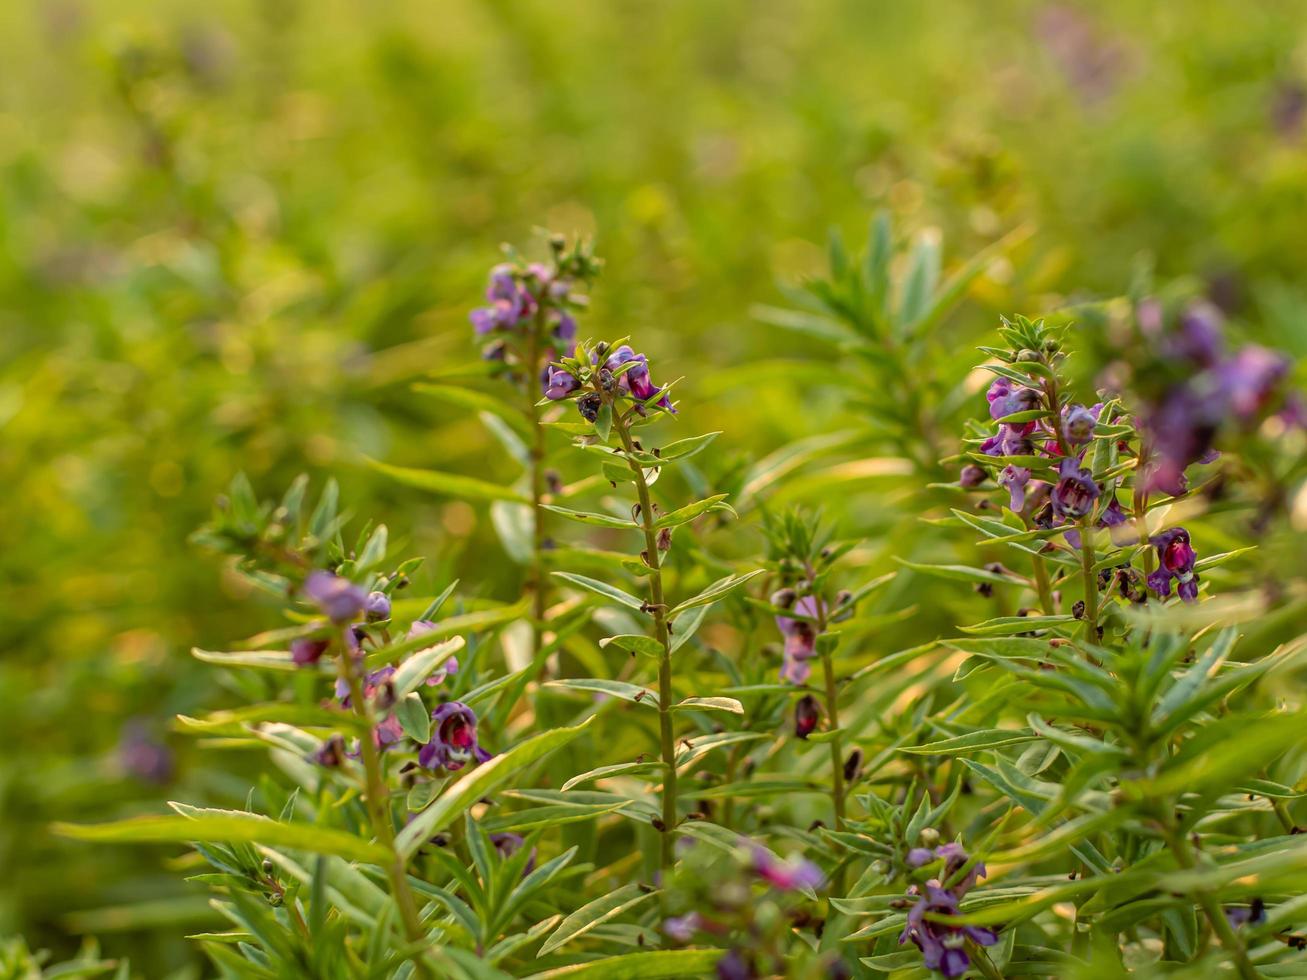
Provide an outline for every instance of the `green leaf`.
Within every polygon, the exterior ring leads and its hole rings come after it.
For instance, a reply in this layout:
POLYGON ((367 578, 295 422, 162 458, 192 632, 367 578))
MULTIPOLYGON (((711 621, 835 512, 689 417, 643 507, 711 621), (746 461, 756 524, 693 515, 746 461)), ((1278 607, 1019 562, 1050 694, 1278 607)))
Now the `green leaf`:
POLYGON ((1068 625, 1076 622, 1073 616, 1065 615, 1034 615, 1022 617, 1018 616, 998 617, 970 627, 958 627, 962 632, 975 635, 1010 635, 1068 625))
POLYGON ((402 857, 408 858, 435 833, 445 828, 479 800, 506 783, 519 772, 558 748, 570 742, 583 732, 594 719, 590 718, 576 726, 554 729, 535 736, 480 765, 447 786, 432 805, 418 814, 398 836, 395 846, 402 857))
POLYGON ((626 775, 636 775, 663 769, 663 764, 657 760, 653 762, 633 762, 602 766, 574 776, 563 783, 561 790, 565 792, 580 784, 594 780, 626 775))
POLYGON ((912 755, 960 755, 1007 745, 1018 745, 1022 742, 1034 742, 1036 737, 1029 732, 1002 728, 985 728, 936 742, 930 742, 926 745, 900 745, 898 751, 912 755))
POLYGON ((419 687, 442 665, 452 656, 466 645, 462 636, 455 636, 420 651, 407 659, 398 666, 392 679, 396 696, 402 698, 419 687))
POLYGON ((365 456, 362 460, 371 468, 394 479, 400 483, 439 494, 467 500, 503 500, 518 503, 530 503, 529 499, 508 487, 461 475, 437 471, 396 466, 378 461, 365 456))
POLYGON ((623 634, 602 639, 598 642, 601 648, 605 648, 611 645, 625 651, 652 657, 661 657, 664 647, 654 638, 638 634, 623 634))
POLYGON ((724 952, 719 949, 699 950, 693 949, 630 953, 561 967, 530 975, 526 980, 669 980, 710 975, 724 952))
POLYGON ((737 516, 733 508, 724 502, 728 494, 719 494, 692 503, 662 516, 653 525, 658 529, 681 526, 707 513, 717 511, 727 511, 733 516, 737 516))
POLYGON ((689 697, 671 706, 673 710, 681 709, 692 710, 714 710, 725 711, 741 715, 745 712, 742 705, 737 699, 726 697, 689 697))
POLYGON ((420 695, 415 692, 410 692, 398 701, 394 710, 404 732, 417 743, 424 744, 429 740, 430 732, 431 716, 420 695))
POLYGON ((668 621, 673 621, 682 613, 697 606, 708 605, 715 602, 757 576, 763 573, 764 569, 759 569, 736 576, 729 576, 719 580, 697 595, 678 604, 667 615, 668 621))
POLYGON ((554 505, 542 505, 543 509, 560 515, 576 522, 588 525, 619 529, 638 529, 640 525, 628 519, 598 513, 577 511, 554 505))
POLYGON ((644 601, 622 590, 601 581, 581 575, 567 572, 552 572, 554 576, 572 584, 615 601, 632 609, 641 610, 645 605, 644 601))
POLYGON ((657 697, 652 691, 637 685, 621 681, 596 678, 565 678, 547 682, 544 686, 602 693, 628 701, 658 707, 657 697))
POLYGON ((606 443, 610 435, 612 422, 612 407, 610 403, 605 402, 600 408, 597 414, 594 424, 594 430, 600 441, 606 443))
POLYGON ((339 856, 351 860, 381 864, 388 860, 389 852, 385 847, 340 830, 325 827, 277 822, 265 816, 237 811, 200 810, 197 816, 161 815, 137 817, 115 822, 90 825, 57 823, 52 828, 55 833, 85 841, 112 843, 216 842, 223 843, 259 843, 339 856))
POLYGON ((935 565, 918 563, 895 557, 895 560, 906 567, 935 577, 950 580, 996 584, 1027 585, 1027 581, 1019 576, 992 572, 984 569, 961 565, 935 565))
POLYGON ((289 651, 258 650, 252 651, 208 651, 194 647, 191 652, 196 659, 226 667, 248 667, 289 672, 304 670, 326 673, 332 669, 330 663, 321 663, 308 667, 302 667, 294 662, 289 651))
POLYGON ((661 448, 657 457, 660 462, 667 462, 692 456, 702 451, 720 435, 721 431, 716 431, 675 441, 661 448))
POLYGON ((583 806, 567 805, 541 806, 510 813, 502 813, 483 819, 480 823, 481 829, 488 833, 528 830, 593 819, 622 809, 629 804, 623 802, 617 803, 593 804, 583 806))
POLYGON ((558 928, 540 948, 538 956, 543 957, 579 938, 603 923, 612 919, 656 895, 657 891, 645 890, 639 883, 630 883, 591 901, 566 917, 558 928))
POLYGON ((413 390, 437 399, 441 401, 478 412, 491 413, 516 429, 519 435, 530 435, 531 426, 522 413, 518 411, 502 398, 479 390, 459 386, 418 382, 413 385, 413 390))

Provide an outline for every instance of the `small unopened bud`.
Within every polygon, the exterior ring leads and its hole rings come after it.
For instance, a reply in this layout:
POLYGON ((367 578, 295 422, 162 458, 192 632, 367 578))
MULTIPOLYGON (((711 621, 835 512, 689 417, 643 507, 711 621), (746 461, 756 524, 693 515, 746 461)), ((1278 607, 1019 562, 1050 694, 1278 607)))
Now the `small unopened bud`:
POLYGON ((380 591, 372 591, 367 597, 364 604, 365 612, 368 620, 374 621, 389 620, 391 613, 391 601, 388 595, 380 591))
POLYGON ((612 372, 608 368, 603 368, 599 371, 598 378, 600 387, 605 391, 610 392, 615 389, 617 382, 612 372))
POLYGON ((332 734, 319 748, 312 756, 313 761, 322 766, 329 768, 338 768, 343 764, 346 752, 343 738, 338 734, 332 734))
POLYGON ((926 847, 934 847, 938 845, 940 839, 940 835, 938 830, 932 827, 925 827, 920 830, 918 837, 921 844, 926 847))
POLYGON ((967 464, 962 469, 959 478, 959 485, 963 488, 970 489, 980 486, 986 478, 986 473, 983 468, 975 464, 967 464))
POLYGON ((265 859, 261 865, 264 875, 271 876, 274 870, 274 866, 271 860, 265 859))
POLYGON ((672 528, 664 528, 660 530, 657 539, 657 547, 660 552, 665 552, 670 550, 672 542, 672 528))
POLYGON ((561 475, 555 470, 551 469, 547 469, 544 474, 547 490, 552 494, 557 494, 561 493, 563 486, 561 475))
POLYGON ((791 609, 797 600, 797 594, 795 590, 791 588, 782 588, 772 594, 769 601, 772 606, 782 609, 791 609))
POLYGON ((666 825, 662 819, 656 817, 651 820, 652 827, 660 832, 665 832, 667 828, 666 825))
POLYGON ((820 718, 820 708, 815 698, 811 695, 805 695, 795 704, 795 736, 800 739, 806 739, 815 729, 820 718))
POLYGON ((845 781, 851 783, 855 781, 859 775, 862 759, 862 753, 860 749, 854 749, 847 758, 844 763, 843 773, 845 781))
POLYGON ((1078 620, 1083 620, 1085 615, 1086 606, 1084 600, 1078 600, 1073 604, 1072 611, 1073 617, 1078 620))

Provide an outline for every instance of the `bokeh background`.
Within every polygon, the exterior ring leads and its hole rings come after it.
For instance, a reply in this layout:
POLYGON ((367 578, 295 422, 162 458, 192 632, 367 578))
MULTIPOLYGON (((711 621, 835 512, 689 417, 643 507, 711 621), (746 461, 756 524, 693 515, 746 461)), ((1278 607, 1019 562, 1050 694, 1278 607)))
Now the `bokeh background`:
POLYGON ((494 477, 498 463, 474 417, 412 395, 411 381, 476 357, 466 320, 501 240, 528 241, 535 226, 594 235, 606 263, 587 333, 638 334, 662 377, 682 375, 696 430, 723 428, 722 450, 748 459, 793 439, 857 422, 840 399, 796 381, 749 380, 749 361, 831 356, 750 312, 782 301, 778 285, 821 270, 828 226, 859 242, 874 209, 888 209, 903 235, 938 229, 948 268, 1017 227, 1033 234, 974 284, 959 318, 975 323, 1123 292, 1146 259, 1160 278, 1190 277, 1254 338, 1307 353, 1307 3, 1283 0, 1190 0, 1184 4, 818 0, 480 0, 215 0, 211 3, 66 0, 8 0, 0 6, 0 928, 62 951, 90 931, 153 977, 196 966, 182 935, 212 924, 203 896, 183 884, 165 849, 93 849, 49 836, 48 823, 157 810, 165 799, 239 799, 245 782, 203 765, 169 719, 229 699, 223 680, 186 653, 253 633, 271 623, 187 537, 237 469, 269 496, 300 472, 337 476, 356 511, 388 522, 405 552, 426 555, 428 582, 459 575, 477 593, 509 599, 517 585, 481 510, 397 486, 359 465, 359 455, 494 477))

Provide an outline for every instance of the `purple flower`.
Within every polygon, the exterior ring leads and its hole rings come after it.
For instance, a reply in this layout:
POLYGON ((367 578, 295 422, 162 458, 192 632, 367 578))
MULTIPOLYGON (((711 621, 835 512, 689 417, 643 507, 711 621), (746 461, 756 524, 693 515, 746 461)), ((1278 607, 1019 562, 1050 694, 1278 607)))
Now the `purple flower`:
POLYGON ((520 283, 511 266, 499 265, 492 270, 486 296, 490 305, 472 310, 469 317, 478 336, 495 331, 511 330, 524 320, 534 315, 537 305, 534 297, 524 284, 520 283))
POLYGON ((1266 920, 1264 900, 1259 897, 1254 897, 1248 907, 1230 907, 1223 910, 1227 920, 1234 929, 1247 924, 1258 924, 1266 920))
POLYGON ((965 465, 962 469, 959 478, 959 484, 962 488, 969 489, 975 488, 981 485, 986 478, 985 470, 981 467, 973 463, 965 465))
POLYGON ((318 605, 331 621, 337 624, 347 623, 356 619, 364 607, 366 596, 362 589, 346 580, 329 572, 319 570, 311 573, 306 579, 303 586, 303 594, 318 605))
POLYGON ((753 871, 775 887, 785 891, 819 887, 825 876, 817 866, 805 860, 782 861, 761 845, 754 845, 752 849, 753 871))
POLYGON ((367 619, 375 621, 388 620, 392 609, 390 597, 380 590, 369 593, 365 601, 364 608, 367 619))
POLYGON ((308 637, 300 637, 293 640, 290 645, 292 660, 297 666, 307 666, 318 662, 330 646, 327 640, 308 637))
POLYGON ((951 916, 960 913, 959 896, 954 890, 944 889, 938 881, 932 880, 924 884, 924 890, 915 884, 908 889, 908 895, 918 899, 908 913, 906 925, 899 938, 900 946, 910 940, 922 951, 924 964, 927 968, 940 971, 947 977, 958 977, 964 974, 970 966, 970 959, 965 949, 965 940, 969 939, 981 946, 989 946, 997 943, 997 936, 992 930, 968 925, 958 926, 925 918, 928 913, 938 916, 951 916))
POLYGON ((731 949, 717 962, 715 970, 718 980, 756 980, 758 975, 750 959, 738 949, 731 949))
POLYGON ((1085 445, 1092 440, 1094 431, 1102 406, 1098 405, 1093 408, 1088 408, 1082 405, 1067 406, 1063 411, 1063 435, 1067 443, 1074 446, 1085 445))
POLYGON ((432 714, 433 727, 430 741, 419 750, 419 764, 425 769, 443 769, 449 772, 458 771, 470 763, 476 764, 487 761, 494 756, 479 746, 477 739, 477 718, 472 710, 461 702, 453 701, 440 705, 432 714))
POLYGON ((916 847, 909 850, 906 858, 906 862, 909 867, 914 869, 922 867, 936 860, 935 854, 931 849, 923 847, 916 847))
MULTIPOLYGON (((618 379, 620 387, 641 403, 648 403, 664 390, 651 382, 647 358, 644 354, 638 354, 628 345, 622 345, 610 353, 604 363, 604 367, 614 372, 623 365, 632 364, 618 379)), ((674 414, 675 410, 668 396, 664 395, 656 401, 656 406, 674 414)))
MULTIPOLYGON (((425 681, 426 686, 436 686, 442 683, 446 675, 458 673, 459 663, 455 657, 451 656, 444 661, 440 670, 428 676, 425 681)), ((405 639, 411 639, 415 637, 436 631, 437 625, 431 621, 419 620, 411 624, 405 639)))
POLYGON ((132 720, 124 725, 118 748, 118 754, 122 769, 133 777, 142 781, 157 784, 167 783, 174 774, 174 756, 166 744, 151 733, 144 721, 132 720))
POLYGON ((816 699, 811 695, 804 695, 795 705, 795 736, 800 739, 806 739, 815 729, 820 718, 820 710, 816 699))
POLYGON ((1184 601, 1193 601, 1197 599, 1200 577, 1195 571, 1196 554, 1190 543, 1190 536, 1186 529, 1179 527, 1160 532, 1150 540, 1156 549, 1159 566, 1147 579, 1148 586, 1161 597, 1170 597, 1172 578, 1178 582, 1176 592, 1184 601))
POLYGON ((811 671, 809 661, 816 653, 816 623, 808 621, 819 617, 823 607, 816 596, 807 596, 797 600, 793 608, 795 613, 809 619, 801 620, 785 616, 776 616, 776 624, 785 639, 782 668, 780 674, 782 680, 798 685, 806 683, 811 671))
POLYGON ((1058 516, 1072 520, 1087 515, 1093 510, 1095 502, 1101 493, 1101 489, 1094 481, 1090 470, 1080 466, 1079 460, 1072 458, 1064 458, 1059 465, 1059 480, 1052 491, 1051 498, 1054 511, 1058 516))
POLYGON ((1163 345, 1165 353, 1171 357, 1183 359, 1202 367, 1211 367, 1217 364, 1224 352, 1223 333, 1223 318, 1219 309, 1209 302, 1199 301, 1189 305, 1181 316, 1177 329, 1167 336, 1163 345))
POLYGON ((1016 383, 1005 377, 997 377, 986 392, 991 417, 995 420, 1020 412, 1032 410, 1039 407, 1041 396, 1038 390, 1016 383))
POLYGON ((1216 369, 1221 390, 1235 419, 1243 426, 1251 425, 1272 403, 1280 382, 1289 370, 1289 360, 1282 355, 1261 346, 1250 345, 1243 348, 1216 369))
POLYGON ((556 400, 564 399, 580 388, 580 382, 569 372, 551 365, 545 368, 547 375, 545 380, 544 393, 549 399, 556 400))
POLYGON ((326 768, 337 768, 344 764, 347 753, 344 740, 339 734, 333 734, 319 745, 318 749, 311 754, 311 761, 326 768))
POLYGON ((970 967, 970 960, 965 950, 965 942, 968 938, 980 946, 989 946, 997 942, 997 935, 991 930, 981 927, 953 925, 925 918, 930 913, 939 916, 958 915, 960 901, 986 871, 984 864, 979 862, 971 866, 960 880, 952 881, 967 864, 969 856, 960 843, 950 842, 929 851, 924 848, 915 848, 909 852, 908 861, 910 867, 920 867, 936 859, 945 861, 941 879, 932 879, 924 884, 924 889, 914 884, 908 890, 908 894, 918 899, 908 914, 906 925, 899 939, 900 945, 911 939, 922 952, 924 965, 949 977, 961 976, 970 967))
POLYGON ((683 944, 688 944, 702 925, 702 916, 696 911, 692 911, 683 916, 667 918, 663 924, 663 931, 676 942, 683 944))
POLYGON ((1009 491, 1010 498, 1009 503, 1010 509, 1015 512, 1020 512, 1025 505, 1026 487, 1031 477, 1030 469, 1009 464, 1000 473, 997 479, 998 483, 1009 491))

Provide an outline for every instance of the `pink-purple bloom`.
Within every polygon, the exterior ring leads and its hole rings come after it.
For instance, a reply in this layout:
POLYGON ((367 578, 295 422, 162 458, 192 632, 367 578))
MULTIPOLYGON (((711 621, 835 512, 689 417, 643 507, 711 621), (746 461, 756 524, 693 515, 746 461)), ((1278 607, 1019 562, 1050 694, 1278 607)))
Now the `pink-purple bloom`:
POLYGON ((752 848, 752 870, 775 887, 784 891, 791 891, 806 888, 817 888, 824 880, 824 875, 815 864, 800 858, 788 861, 784 861, 762 846, 755 844, 752 848))
POLYGON ((820 599, 812 595, 798 599, 793 606, 793 612, 804 619, 778 615, 774 620, 784 639, 783 663, 780 674, 781 679, 796 685, 805 684, 812 670, 809 661, 816 653, 817 623, 812 621, 818 618, 823 608, 820 599))
POLYGON ((795 734, 797 738, 806 740, 815 729, 820 719, 820 709, 815 698, 811 694, 802 696, 796 704, 794 717, 795 729, 795 734))
POLYGON ((510 331, 524 320, 534 315, 537 305, 535 298, 525 284, 519 281, 511 265, 501 264, 492 269, 486 295, 490 305, 472 310, 469 317, 478 336, 485 335, 497 331, 510 331))
MULTIPOLYGON (((653 383, 650 376, 647 357, 641 353, 637 353, 628 345, 623 344, 609 353, 602 367, 614 373, 624 365, 632 365, 622 372, 618 379, 619 386, 643 405, 649 402, 663 392, 663 388, 653 383)), ((664 395, 655 402, 656 406, 674 414, 675 410, 668 395, 664 395)))
POLYGON ((455 772, 470 764, 478 764, 489 760, 493 755, 479 746, 477 736, 477 718, 471 708, 461 702, 452 701, 440 705, 432 714, 432 730, 429 742, 419 750, 419 764, 426 769, 442 769, 449 772, 455 772))
POLYGON ((318 662, 325 653, 329 647, 329 643, 324 639, 309 637, 300 637, 293 640, 290 645, 292 660, 297 666, 307 666, 318 662))
POLYGON ((1051 493, 1051 499, 1054 512, 1060 517, 1071 520, 1077 519, 1091 513, 1102 490, 1093 479, 1091 471, 1081 466, 1079 460, 1073 457, 1067 457, 1062 460, 1059 466, 1059 479, 1051 493))
POLYGON ((978 861, 967 868, 969 857, 961 844, 950 842, 933 849, 915 848, 908 853, 908 866, 917 869, 940 859, 945 863, 940 877, 908 888, 908 895, 917 899, 908 913, 905 927, 899 938, 900 945, 910 940, 922 951, 924 965, 949 977, 960 977, 970 968, 970 958, 965 946, 967 938, 981 947, 997 943, 997 935, 993 930, 969 925, 955 925, 927 918, 928 914, 943 917, 959 915, 961 900, 986 872, 984 864, 978 861))
POLYGON ((309 574, 303 585, 303 594, 317 604, 324 614, 334 623, 341 624, 350 622, 357 618, 364 608, 366 595, 362 589, 345 579, 326 571, 318 570, 309 574))
POLYGON ((1156 547, 1158 568, 1146 578, 1148 586, 1161 597, 1169 597, 1171 593, 1171 581, 1176 580, 1176 592, 1182 600, 1193 601, 1197 600, 1200 577, 1195 570, 1196 554, 1191 545, 1188 531, 1180 526, 1163 531, 1152 537, 1151 542, 1156 547))

